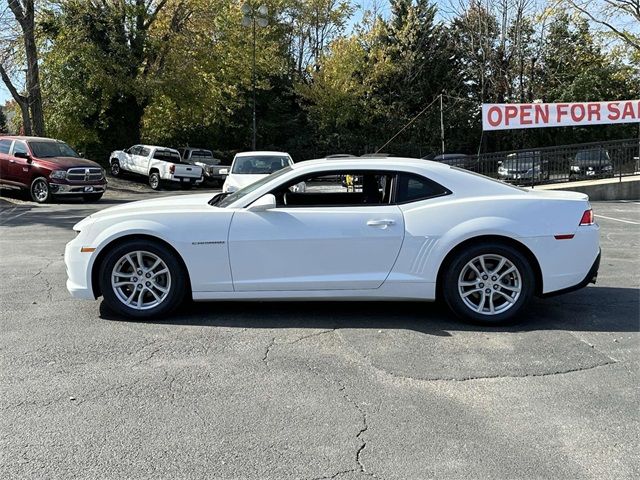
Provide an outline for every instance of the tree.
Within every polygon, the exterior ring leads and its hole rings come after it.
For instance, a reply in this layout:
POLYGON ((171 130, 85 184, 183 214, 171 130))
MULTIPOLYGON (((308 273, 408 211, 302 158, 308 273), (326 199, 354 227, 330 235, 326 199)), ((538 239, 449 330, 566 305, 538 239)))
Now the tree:
POLYGON ((23 127, 27 135, 34 134, 40 136, 44 135, 45 130, 39 70, 38 59, 38 52, 35 35, 35 11, 34 0, 8 0, 8 6, 20 28, 26 66, 26 80, 25 85, 26 93, 20 93, 11 79, 10 73, 5 65, 9 58, 0 58, 0 76, 20 108, 23 120, 23 127))
POLYGON ((581 0, 566 0, 567 4, 584 16, 602 27, 636 51, 636 55, 640 55, 640 33, 637 29, 640 24, 640 0, 602 0, 595 2, 592 0, 587 1, 581 0), (629 25, 635 25, 635 28, 629 28, 629 25))
POLYGON ((4 112, 4 108, 0 106, 0 134, 4 134, 8 133, 8 130, 7 119, 4 112))
POLYGON ((48 109, 51 113, 50 123, 54 131, 68 138, 73 135, 77 143, 94 142, 108 148, 140 142, 143 115, 153 96, 153 92, 166 68, 168 57, 174 47, 174 41, 184 30, 193 13, 192 2, 173 0, 109 0, 90 2, 71 0, 58 0, 55 5, 44 14, 43 28, 50 46, 44 57, 48 109))

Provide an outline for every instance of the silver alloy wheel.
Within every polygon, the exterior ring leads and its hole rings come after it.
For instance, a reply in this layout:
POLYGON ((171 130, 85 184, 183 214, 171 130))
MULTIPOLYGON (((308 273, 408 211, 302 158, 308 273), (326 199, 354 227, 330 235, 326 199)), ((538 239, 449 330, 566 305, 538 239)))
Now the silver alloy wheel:
POLYGON ((132 251, 121 257, 115 264, 112 271, 111 282, 113 290, 119 300, 128 307, 138 310, 146 310, 156 307, 166 300, 171 286, 171 274, 165 262, 155 254, 147 251, 132 251))
POLYGON ((475 312, 485 315, 495 315, 503 313, 513 307, 520 296, 522 289, 522 276, 516 266, 509 260, 501 255, 493 254, 485 254, 476 257, 467 263, 462 269, 458 279, 458 292, 466 306, 475 312))
POLYGON ((117 176, 120 172, 120 167, 118 162, 116 161, 111 163, 111 173, 115 176, 117 176))
POLYGON ((33 194, 38 201, 42 202, 46 200, 49 194, 49 188, 44 180, 37 180, 34 184, 32 188, 33 194))
POLYGON ((152 189, 157 189, 159 185, 159 177, 156 175, 158 174, 152 174, 150 178, 150 185, 152 189))

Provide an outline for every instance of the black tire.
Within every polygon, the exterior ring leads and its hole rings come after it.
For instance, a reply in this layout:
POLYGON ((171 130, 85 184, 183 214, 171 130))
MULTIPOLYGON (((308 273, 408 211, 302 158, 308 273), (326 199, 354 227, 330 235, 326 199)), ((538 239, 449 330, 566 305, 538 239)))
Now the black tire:
POLYGON ((160 190, 162 185, 161 184, 161 178, 159 173, 154 171, 150 173, 149 178, 149 186, 154 190, 160 190))
POLYGON ((169 314, 182 304, 189 286, 187 275, 183 266, 177 258, 175 253, 161 243, 153 241, 132 240, 117 246, 107 253, 100 266, 99 275, 100 286, 104 301, 113 312, 127 317, 140 319, 161 317, 169 314), (111 282, 111 278, 114 267, 126 254, 137 251, 149 252, 160 258, 166 265, 169 271, 171 280, 167 295, 157 306, 144 310, 138 310, 127 305, 117 296, 111 282))
POLYGON ((112 176, 116 177, 120 177, 122 175, 122 171, 118 160, 116 159, 112 159, 110 163, 110 169, 112 176))
MULTIPOLYGON (((442 289, 444 300, 452 311, 459 317, 469 322, 487 326, 515 323, 519 320, 519 314, 531 299, 535 291, 535 275, 527 257, 514 247, 505 244, 493 243, 483 243, 463 249, 447 265, 442 278, 443 282, 442 289), (482 285, 481 291, 468 296, 468 301, 462 298, 461 288, 468 288, 467 293, 477 287, 461 287, 458 283, 464 268, 467 273, 473 270, 466 269, 466 265, 474 259, 486 254, 488 271, 497 266, 491 262, 499 263, 498 257, 504 258, 516 268, 520 279, 520 292, 514 302, 509 302, 500 294, 494 294, 494 289, 515 295, 513 292, 500 287, 499 275, 488 276, 485 283, 478 283, 477 288, 482 285), (482 302, 485 296, 483 292, 490 292, 491 305, 494 306, 493 298, 497 298, 496 303, 500 305, 510 305, 502 312, 491 314, 474 310, 465 302, 482 302), (498 279, 494 285, 494 278, 498 279)), ((515 278, 516 273, 506 275, 507 282, 515 278)), ((477 307, 481 310, 490 309, 489 305, 482 304, 477 307)), ((480 282, 485 282, 484 276, 476 280, 480 282)), ((473 277, 470 281, 476 281, 473 277)))
POLYGON ((45 177, 36 177, 32 182, 30 188, 30 195, 32 200, 38 203, 42 204, 50 202, 52 198, 51 190, 47 181, 45 177))
POLYGON ((83 200, 86 202, 95 202, 99 201, 102 197, 103 196, 103 192, 99 193, 87 194, 83 195, 83 200))

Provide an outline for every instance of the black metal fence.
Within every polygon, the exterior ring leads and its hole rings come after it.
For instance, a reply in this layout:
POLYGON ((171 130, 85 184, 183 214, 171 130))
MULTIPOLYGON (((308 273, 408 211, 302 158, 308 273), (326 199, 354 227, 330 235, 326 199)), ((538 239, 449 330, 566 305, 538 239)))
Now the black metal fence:
POLYGON ((517 150, 471 155, 442 155, 432 159, 515 184, 523 186, 533 186, 541 184, 618 177, 640 174, 640 138, 613 141, 587 143, 523 150, 517 150))

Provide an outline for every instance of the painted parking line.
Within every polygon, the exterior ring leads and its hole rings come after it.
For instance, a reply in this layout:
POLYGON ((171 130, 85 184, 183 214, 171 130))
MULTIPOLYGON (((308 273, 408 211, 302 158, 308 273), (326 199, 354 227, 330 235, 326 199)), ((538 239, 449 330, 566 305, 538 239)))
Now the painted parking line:
POLYGON ((615 218, 611 217, 603 216, 604 215, 595 214, 595 217, 600 218, 604 218, 604 219, 616 221, 624 223, 636 225, 640 225, 640 222, 636 222, 628 220, 615 218))

